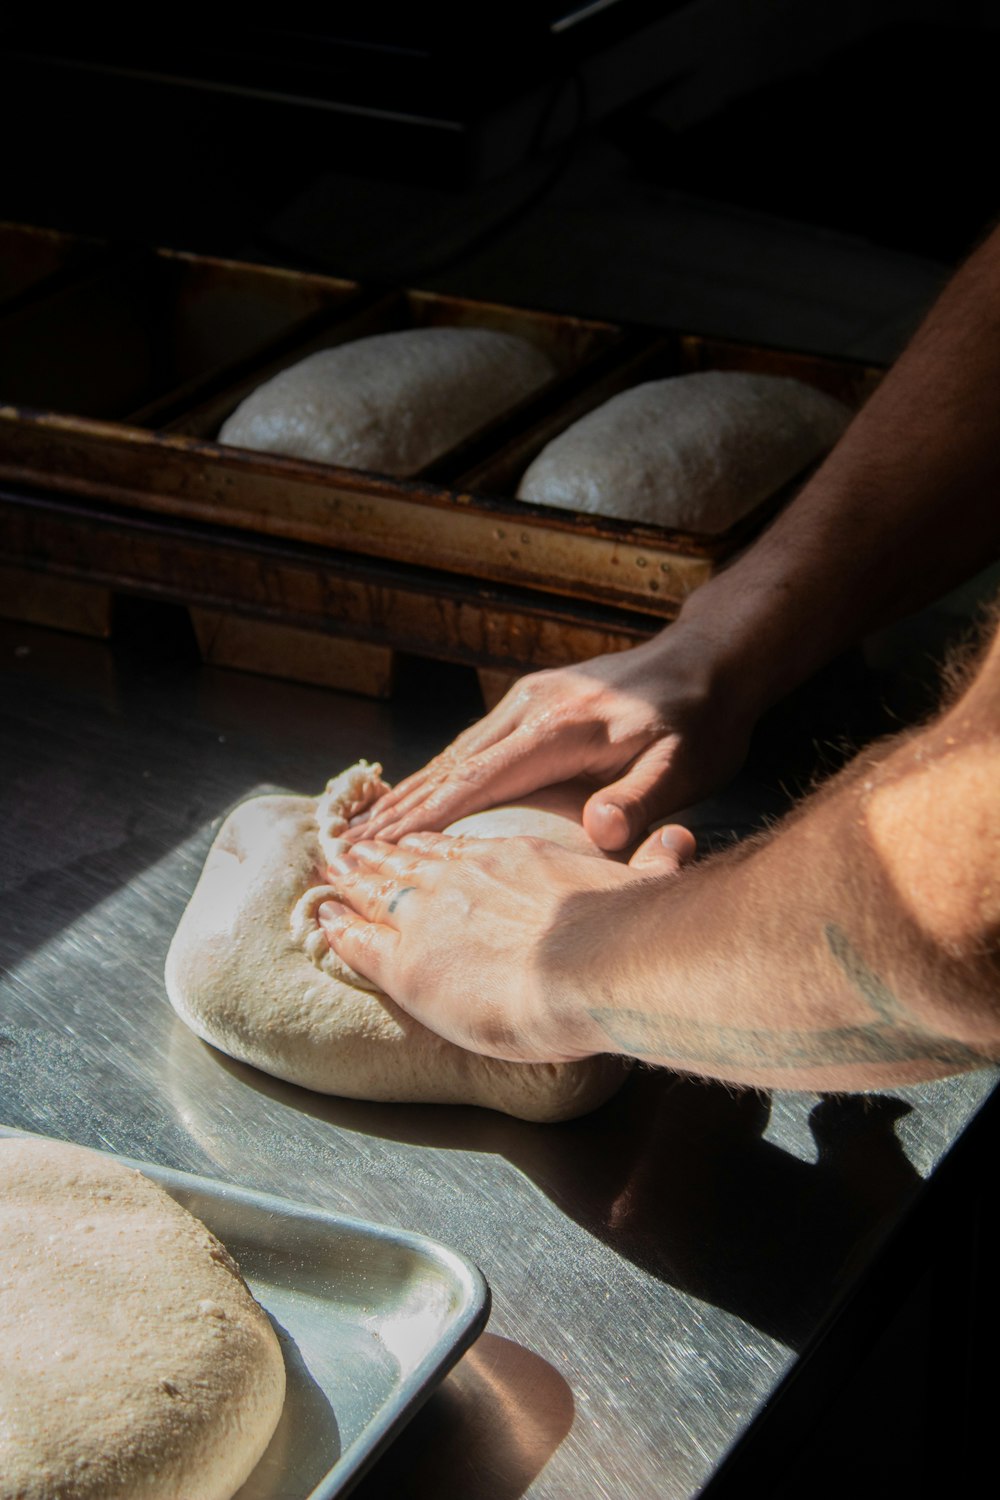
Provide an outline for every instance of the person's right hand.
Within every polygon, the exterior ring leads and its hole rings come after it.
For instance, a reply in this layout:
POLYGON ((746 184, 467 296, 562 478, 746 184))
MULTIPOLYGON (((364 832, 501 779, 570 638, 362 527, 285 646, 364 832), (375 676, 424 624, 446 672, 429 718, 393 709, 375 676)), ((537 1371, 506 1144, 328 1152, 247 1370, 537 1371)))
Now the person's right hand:
POLYGON ((698 653, 688 651, 670 629, 645 645, 567 668, 542 671, 521 679, 486 717, 468 729, 431 762, 385 794, 348 837, 394 841, 412 832, 441 830, 461 817, 582 775, 597 783, 583 810, 584 829, 599 847, 612 852, 632 845, 654 821, 703 798, 732 778, 744 759, 754 719, 737 720, 698 653))

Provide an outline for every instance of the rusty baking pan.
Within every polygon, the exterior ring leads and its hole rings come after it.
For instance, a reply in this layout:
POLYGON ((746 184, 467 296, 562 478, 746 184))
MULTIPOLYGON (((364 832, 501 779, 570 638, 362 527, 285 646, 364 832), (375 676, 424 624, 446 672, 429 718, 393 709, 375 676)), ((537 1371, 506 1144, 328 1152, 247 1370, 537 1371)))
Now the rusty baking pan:
POLYGON ((711 367, 755 369, 795 375, 855 400, 875 377, 864 367, 699 338, 623 329, 617 325, 415 290, 397 291, 365 303, 351 283, 162 251, 142 253, 112 279, 100 274, 30 310, 0 322, 0 401, 0 476, 11 482, 110 501, 139 510, 329 547, 336 552, 453 573, 467 580, 539 591, 666 618, 787 494, 787 489, 728 532, 712 538, 517 502, 513 497, 521 472, 550 437, 620 389, 657 375, 711 367), (530 338, 550 353, 560 373, 548 386, 407 481, 220 445, 213 440, 221 422, 252 388, 313 349, 392 329, 447 325, 494 327, 530 338))
POLYGON ((74 275, 107 253, 107 247, 102 241, 39 227, 0 221, 0 315, 18 305, 44 294, 71 280, 74 275))
MULTIPOLYGON (((737 371, 790 377, 814 386, 856 410, 876 386, 884 372, 869 365, 771 349, 683 333, 662 334, 572 394, 570 398, 512 436, 509 441, 455 476, 455 485, 480 497, 507 498, 514 497, 521 477, 543 448, 564 430, 619 393, 644 382, 709 370, 737 371)), ((732 554, 798 489, 809 471, 805 470, 724 531, 709 536, 681 531, 662 531, 661 544, 681 554, 702 555, 718 560, 732 554)))
MULTIPOLYGON (((282 456, 252 453, 173 433, 156 435, 121 426, 9 409, 0 410, 0 473, 10 480, 49 486, 181 518, 210 521, 362 555, 447 571, 468 578, 537 590, 670 618, 684 598, 745 540, 795 487, 786 487, 729 530, 711 538, 641 524, 569 513, 511 499, 521 472, 550 437, 620 389, 658 375, 708 367, 753 369, 798 376, 855 402, 871 388, 880 373, 868 367, 676 334, 616 346, 620 358, 598 357, 561 388, 562 398, 535 410, 535 420, 501 441, 489 457, 462 474, 459 486, 390 479, 282 456)), ((434 312, 451 299, 431 299, 434 312)), ((350 322, 368 321, 370 310, 350 322)))
MULTIPOLYGON (((209 521, 373 557, 457 573, 463 576, 645 610, 665 618, 710 569, 703 551, 689 558, 668 552, 656 530, 589 518, 582 522, 544 510, 474 499, 441 482, 401 481, 280 456, 254 453, 198 440, 197 433, 212 432, 244 392, 266 378, 272 366, 255 361, 234 386, 212 394, 160 434, 127 422, 112 422, 9 404, 0 411, 0 474, 12 481, 93 497, 180 518, 209 521)), ((446 457, 456 466, 478 447, 500 448, 522 424, 530 425, 650 341, 650 334, 626 332, 615 325, 417 291, 405 291, 358 310, 329 329, 313 332, 306 343, 315 346, 394 328, 451 324, 493 327, 527 336, 550 353, 560 373, 549 388, 446 457)), ((182 260, 188 275, 206 274, 206 262, 159 254, 159 262, 182 260)), ((275 362, 279 367, 302 355, 302 345, 294 342, 275 362)))
POLYGON ((359 287, 351 282, 163 250, 120 250, 108 261, 26 305, 0 313, 0 399, 41 409, 140 425, 157 420, 159 411, 189 405, 214 383, 231 381, 247 360, 321 322, 338 320, 361 299, 359 287))
POLYGON ((55 496, 0 493, 0 553, 9 564, 45 579, 63 579, 238 616, 499 671, 557 666, 638 644, 652 634, 658 624, 644 615, 520 589, 503 589, 425 569, 338 555, 327 548, 256 536, 55 496))
POLYGON ((214 440, 223 422, 248 394, 281 370, 322 348, 373 335, 425 327, 475 327, 510 333, 527 339, 548 353, 557 370, 556 380, 509 410, 434 463, 424 474, 444 483, 451 473, 467 467, 482 450, 490 451, 525 420, 531 421, 554 400, 562 400, 568 383, 622 357, 637 337, 615 324, 416 290, 404 290, 388 294, 328 337, 320 333, 302 340, 265 364, 248 371, 226 389, 217 392, 166 425, 168 431, 214 440))
POLYGON ((173 434, 153 434, 129 427, 3 406, 0 410, 0 476, 12 483, 107 501, 162 516, 220 524, 259 534, 320 545, 342 553, 426 567, 459 575, 463 581, 503 584, 670 617, 687 594, 710 575, 713 555, 707 543, 692 540, 688 552, 680 550, 677 536, 659 528, 594 517, 578 517, 539 506, 457 492, 418 481, 402 481, 275 455, 252 453, 173 434))

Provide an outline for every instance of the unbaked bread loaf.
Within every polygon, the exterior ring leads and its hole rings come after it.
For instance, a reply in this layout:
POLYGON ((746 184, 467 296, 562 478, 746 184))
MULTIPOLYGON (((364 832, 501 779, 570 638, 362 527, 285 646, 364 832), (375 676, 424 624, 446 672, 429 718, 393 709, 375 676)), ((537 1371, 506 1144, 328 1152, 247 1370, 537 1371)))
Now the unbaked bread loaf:
MULTIPOLYGON (((316 914, 323 901, 337 896, 325 875, 331 858, 343 849, 342 836, 352 816, 366 807, 384 790, 379 768, 362 761, 331 781, 322 797, 266 796, 245 801, 224 823, 171 945, 166 964, 167 993, 179 1015, 198 1035, 228 1054, 292 1082, 322 1092, 369 1100, 480 1104, 529 1120, 560 1120, 584 1113, 607 1099, 625 1079, 624 1063, 608 1056, 561 1064, 522 1064, 482 1057, 439 1038, 345 965, 330 948, 316 914)), ((453 828, 482 837, 532 832, 602 858, 580 826, 579 813, 585 794, 558 790, 519 807, 469 816, 453 828)))
POLYGON ((159 1187, 123 1164, 76 1146, 33 1139, 0 1139, 0 1500, 229 1500, 256 1466, 277 1424, 284 1400, 285 1376, 282 1352, 266 1315, 252 1297, 227 1251, 206 1228, 159 1187))
POLYGON ((724 530, 833 446, 851 418, 851 411, 838 400, 800 381, 784 377, 742 372, 707 371, 651 382, 626 390, 585 416, 549 443, 523 474, 517 498, 556 507, 710 534, 724 530))
POLYGON ((260 386, 239 405, 219 430, 219 442, 398 476, 410 476, 549 381, 556 371, 549 357, 530 342, 513 334, 481 328, 435 327, 376 335, 312 354, 260 386))

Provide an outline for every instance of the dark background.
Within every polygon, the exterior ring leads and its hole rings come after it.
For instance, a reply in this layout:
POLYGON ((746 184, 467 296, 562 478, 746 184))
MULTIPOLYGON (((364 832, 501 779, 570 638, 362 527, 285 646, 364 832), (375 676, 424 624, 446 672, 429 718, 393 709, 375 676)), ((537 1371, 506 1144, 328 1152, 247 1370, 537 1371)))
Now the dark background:
MULTIPOLYGON (((560 183, 585 161, 596 185, 611 176, 651 209, 661 194, 745 210, 949 266, 962 255, 997 210, 990 151, 995 142, 1000 29, 991 6, 954 3, 795 4, 792 0, 704 0, 656 5, 624 0, 604 7, 570 6, 475 6, 467 23, 437 19, 432 5, 403 21, 388 7, 367 5, 363 20, 335 13, 328 31, 176 20, 153 29, 18 23, 0 28, 0 96, 5 117, 4 214, 10 218, 181 248, 315 265, 346 275, 413 276, 445 257, 458 278, 487 246, 498 247, 547 202, 560 203, 560 183)), ((554 236, 546 248, 551 259, 573 255, 574 243, 554 236)))

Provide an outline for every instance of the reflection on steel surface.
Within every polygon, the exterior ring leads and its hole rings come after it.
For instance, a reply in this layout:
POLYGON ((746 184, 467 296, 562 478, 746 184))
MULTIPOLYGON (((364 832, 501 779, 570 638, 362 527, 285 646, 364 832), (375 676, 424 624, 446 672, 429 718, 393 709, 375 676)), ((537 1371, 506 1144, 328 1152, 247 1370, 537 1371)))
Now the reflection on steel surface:
POLYGON ((214 1181, 130 1160, 208 1227, 234 1256, 249 1287, 276 1327, 286 1365, 287 1393, 281 1420, 267 1450, 239 1495, 239 1500, 333 1500, 363 1472, 480 1332, 488 1316, 489 1292, 477 1268, 442 1245, 407 1232, 343 1218, 214 1181))
MULTIPOLYGON (((0 624, 5 733, 0 740, 0 872, 5 910, 0 935, 0 1121, 222 1179, 376 1223, 408 1225, 454 1247, 482 1268, 495 1294, 490 1336, 458 1365, 392 1452, 362 1483, 362 1495, 476 1493, 483 1500, 556 1500, 583 1493, 615 1500, 680 1499, 699 1492, 846 1291, 866 1272, 876 1246, 995 1085, 995 1070, 861 1100, 742 1094, 641 1069, 617 1098, 588 1119, 542 1128, 470 1108, 376 1105, 320 1098, 214 1055, 176 1020, 162 990, 163 956, 211 840, 212 821, 263 782, 305 791, 360 754, 379 757, 393 779, 417 767, 477 711, 471 696, 428 705, 385 704, 117 653, 106 646, 0 624)), ((744 781, 718 802, 725 826, 748 826, 760 811, 760 788, 744 781)))

